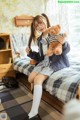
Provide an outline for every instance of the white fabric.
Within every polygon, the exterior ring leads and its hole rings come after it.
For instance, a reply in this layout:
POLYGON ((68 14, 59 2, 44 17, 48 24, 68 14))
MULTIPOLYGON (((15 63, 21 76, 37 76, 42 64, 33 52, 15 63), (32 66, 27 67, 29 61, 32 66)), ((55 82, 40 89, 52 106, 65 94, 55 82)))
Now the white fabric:
POLYGON ((10 37, 12 45, 13 50, 14 54, 15 52, 19 52, 20 48, 26 46, 27 48, 28 43, 28 39, 26 33, 25 34, 21 34, 15 33, 16 34, 11 34, 10 37))
POLYGON ((46 14, 48 15, 51 25, 53 25, 60 24, 61 28, 61 31, 64 32, 68 33, 69 31, 69 29, 67 17, 68 17, 67 14, 67 5, 65 4, 60 4, 59 5, 58 0, 47 0, 46 5, 46 14))
MULTIPOLYGON (((27 55, 26 49, 28 45, 28 37, 26 33, 22 34, 22 33, 19 34, 17 33, 13 34, 10 34, 11 44, 12 42, 13 57, 16 53, 20 53, 20 57, 18 58, 24 59, 22 58, 27 58, 29 61, 29 57, 27 55)), ((36 41, 35 43, 32 43, 31 49, 34 51, 38 52, 38 46, 36 45, 36 41)))
POLYGON ((27 54, 26 50, 26 46, 21 47, 19 48, 20 58, 26 58, 27 54))
POLYGON ((48 16, 51 24, 52 25, 60 24, 61 28, 61 32, 66 32, 67 34, 67 40, 72 43, 70 44, 74 47, 78 46, 77 47, 77 48, 79 47, 80 49, 80 38, 78 37, 80 34, 80 24, 79 26, 80 22, 80 12, 79 14, 80 8, 80 4, 75 4, 77 3, 71 4, 61 4, 57 1, 59 0, 46 0, 46 7, 45 12, 48 16))
POLYGON ((64 110, 64 120, 80 120, 80 101, 76 99, 73 99, 70 101, 66 104, 65 103, 64 110))
POLYGON ((39 107, 41 99, 42 93, 42 85, 35 85, 34 88, 34 93, 32 107, 30 113, 27 115, 29 115, 29 119, 30 118, 36 115, 38 112, 39 107))

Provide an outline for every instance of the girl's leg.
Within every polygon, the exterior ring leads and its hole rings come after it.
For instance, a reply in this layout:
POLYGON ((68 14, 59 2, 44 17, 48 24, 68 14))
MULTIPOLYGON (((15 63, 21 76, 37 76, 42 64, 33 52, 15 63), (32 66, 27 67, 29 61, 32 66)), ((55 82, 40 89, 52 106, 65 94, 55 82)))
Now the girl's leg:
POLYGON ((34 83, 31 83, 31 91, 33 91, 34 87, 34 83))
POLYGON ((38 111, 41 99, 42 95, 42 84, 44 81, 45 80, 49 77, 48 76, 40 74, 39 74, 35 77, 34 82, 34 88, 33 101, 31 110, 29 114, 28 113, 29 118, 31 118, 38 114, 38 111))
POLYGON ((33 90, 34 84, 34 78, 39 74, 35 72, 33 72, 29 75, 28 80, 31 84, 31 92, 33 90))
POLYGON ((31 83, 33 83, 35 78, 39 73, 33 72, 31 72, 28 78, 28 81, 31 83))

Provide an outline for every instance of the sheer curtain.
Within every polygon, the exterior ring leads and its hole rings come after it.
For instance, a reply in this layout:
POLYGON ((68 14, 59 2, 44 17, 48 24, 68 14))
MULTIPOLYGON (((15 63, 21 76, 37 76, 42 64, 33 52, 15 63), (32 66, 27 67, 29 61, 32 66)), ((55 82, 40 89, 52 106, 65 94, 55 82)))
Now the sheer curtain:
POLYGON ((72 5, 68 5, 68 14, 69 28, 69 34, 70 32, 69 36, 71 44, 75 47, 75 46, 79 47, 78 46, 80 47, 80 4, 76 4, 72 5))
POLYGON ((61 26, 61 30, 65 32, 69 32, 69 29, 67 17, 67 10, 66 12, 67 7, 64 3, 64 5, 62 4, 58 4, 58 0, 47 0, 46 5, 46 13, 49 17, 51 24, 52 25, 60 24, 61 26))
POLYGON ((80 50, 79 51, 80 47, 80 4, 60 4, 59 5, 58 0, 46 0, 46 7, 45 12, 48 16, 50 20, 51 24, 51 25, 60 24, 61 26, 61 32, 66 32, 68 36, 67 39, 70 43, 71 47, 71 49, 73 52, 74 54, 74 50, 72 50, 76 48, 78 54, 80 50))

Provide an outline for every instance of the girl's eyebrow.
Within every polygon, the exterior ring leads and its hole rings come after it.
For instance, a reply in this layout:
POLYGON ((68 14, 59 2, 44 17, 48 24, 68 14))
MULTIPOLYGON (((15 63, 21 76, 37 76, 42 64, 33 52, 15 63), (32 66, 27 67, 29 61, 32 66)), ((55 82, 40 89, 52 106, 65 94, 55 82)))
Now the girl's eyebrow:
POLYGON ((43 22, 44 21, 40 21, 36 23, 35 26, 39 26, 37 25, 43 23, 43 22))

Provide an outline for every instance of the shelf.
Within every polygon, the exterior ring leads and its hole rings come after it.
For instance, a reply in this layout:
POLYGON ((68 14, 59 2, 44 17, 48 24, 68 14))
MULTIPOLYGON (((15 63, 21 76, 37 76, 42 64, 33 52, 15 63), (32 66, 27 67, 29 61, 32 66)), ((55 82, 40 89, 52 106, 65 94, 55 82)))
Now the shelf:
POLYGON ((9 35, 8 33, 0 33, 0 37, 6 36, 10 36, 9 35))
POLYGON ((0 53, 0 64, 6 64, 11 63, 9 62, 13 60, 11 60, 12 58, 12 52, 10 48, 7 52, 7 50, 1 50, 0 53))
POLYGON ((0 52, 7 52, 12 50, 10 49, 2 49, 4 50, 0 50, 0 52))
POLYGON ((0 68, 2 66, 12 66, 14 64, 12 63, 6 63, 4 64, 0 64, 0 68))
POLYGON ((11 36, 7 33, 0 33, 0 37, 1 39, 0 40, 4 42, 1 43, 0 52, 0 79, 5 76, 11 76, 15 77, 15 72, 13 68, 13 58, 12 54, 13 56, 12 51, 12 47, 10 37, 11 36))
POLYGON ((12 71, 13 69, 13 64, 4 64, 0 65, 0 73, 7 72, 8 71, 12 71))
POLYGON ((10 76, 15 77, 15 71, 13 69, 13 64, 1 64, 0 67, 0 79, 4 76, 10 76))
POLYGON ((31 24, 33 20, 34 17, 32 16, 24 15, 20 15, 22 16, 17 16, 14 18, 15 22, 15 24, 17 27, 22 26, 31 26, 31 24))
POLYGON ((11 48, 9 35, 7 34, 3 35, 0 35, 0 40, 4 42, 1 42, 1 45, 0 50, 9 49, 11 48))

